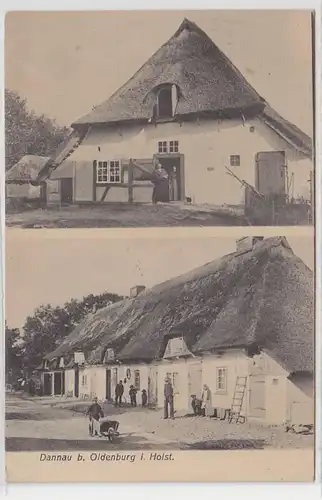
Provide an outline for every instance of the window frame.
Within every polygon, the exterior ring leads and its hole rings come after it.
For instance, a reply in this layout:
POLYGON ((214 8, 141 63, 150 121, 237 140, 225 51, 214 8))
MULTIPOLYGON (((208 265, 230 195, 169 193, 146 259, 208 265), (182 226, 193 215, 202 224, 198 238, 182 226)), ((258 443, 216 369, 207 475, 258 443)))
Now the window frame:
POLYGON ((168 152, 168 142, 166 141, 158 141, 158 154, 167 154, 168 152))
POLYGON ((234 154, 230 155, 230 166, 233 167, 240 167, 241 163, 241 158, 239 154, 234 154))
POLYGON ((173 118, 173 103, 172 90, 172 86, 167 84, 160 87, 157 92, 156 107, 157 116, 155 117, 158 119, 164 119, 164 120, 173 118), (160 114, 160 95, 166 92, 169 94, 170 100, 170 104, 169 108, 171 109, 171 113, 170 115, 164 114, 160 114))
POLYGON ((140 391, 141 387, 141 376, 140 371, 139 369, 135 369, 133 373, 134 379, 134 386, 137 391, 140 391), (138 379, 138 385, 137 382, 137 377, 138 379))
POLYGON ((227 367, 223 366, 219 367, 216 367, 216 393, 220 393, 223 394, 227 393, 227 389, 228 385, 227 383, 228 377, 228 371, 227 367), (223 378, 224 383, 222 388, 221 385, 220 380, 222 379, 223 378), (224 378, 221 374, 220 376, 220 372, 224 372, 224 378))
POLYGON ((177 140, 170 140, 169 143, 169 153, 179 153, 179 141, 177 140))
POLYGON ((121 160, 116 159, 112 160, 95 160, 96 176, 96 185, 104 185, 109 184, 116 185, 122 183, 122 164, 121 160), (113 170, 116 169, 116 171, 113 170))

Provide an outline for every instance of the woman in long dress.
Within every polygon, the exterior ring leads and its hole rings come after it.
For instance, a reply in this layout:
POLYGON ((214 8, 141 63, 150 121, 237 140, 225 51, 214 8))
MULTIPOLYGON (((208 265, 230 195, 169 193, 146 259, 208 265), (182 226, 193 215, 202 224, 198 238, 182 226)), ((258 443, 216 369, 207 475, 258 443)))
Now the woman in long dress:
POLYGON ((158 202, 169 202, 169 177, 167 172, 159 162, 155 169, 154 174, 152 178, 152 182, 154 183, 154 187, 152 197, 152 201, 155 205, 158 202))
POLYGON ((173 166, 169 178, 169 185, 170 201, 177 201, 178 199, 178 193, 177 174, 177 170, 175 166, 173 166))
POLYGON ((153 172, 145 168, 134 161, 133 165, 144 173, 147 178, 154 184, 154 187, 152 195, 152 201, 154 205, 158 202, 169 202, 169 177, 167 171, 162 167, 161 162, 157 164, 153 172))
POLYGON ((213 412, 212 407, 212 401, 211 392, 209 388, 206 384, 204 384, 202 394, 202 398, 201 396, 202 403, 201 407, 205 416, 212 416, 213 412))

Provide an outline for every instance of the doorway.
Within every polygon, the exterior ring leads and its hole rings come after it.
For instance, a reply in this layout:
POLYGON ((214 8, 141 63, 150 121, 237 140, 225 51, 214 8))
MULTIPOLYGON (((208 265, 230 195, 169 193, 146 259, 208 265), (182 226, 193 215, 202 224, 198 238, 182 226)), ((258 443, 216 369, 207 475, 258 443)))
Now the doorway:
POLYGON ((262 419, 265 419, 266 415, 266 383, 265 375, 257 374, 259 375, 251 375, 249 378, 249 392, 250 390, 249 399, 249 416, 262 419))
POLYGON ((191 396, 194 395, 198 398, 202 397, 201 396, 202 390, 202 370, 200 362, 196 363, 194 363, 189 365, 188 372, 188 393, 189 391, 188 398, 188 406, 190 409, 191 403, 191 396))
POLYGON ((72 204, 73 202, 73 179, 71 178, 63 178, 60 180, 61 188, 61 203, 64 204, 72 204))
POLYGON ((51 374, 47 373, 45 373, 44 376, 44 395, 49 396, 52 394, 52 378, 51 374))
POLYGON ((74 387, 74 393, 76 398, 80 397, 79 396, 79 368, 75 369, 74 387))
POLYGON ((111 371, 112 370, 108 369, 106 371, 106 392, 105 396, 107 401, 109 401, 112 399, 111 396, 111 371))
POLYGON ((255 172, 255 186, 258 191, 265 196, 274 195, 286 195, 286 160, 284 151, 269 151, 267 152, 261 152, 257 153, 255 159, 256 163, 255 172))
POLYGON ((166 170, 169 176, 169 190, 170 202, 178 201, 182 201, 185 199, 184 186, 184 155, 180 154, 159 154, 154 157, 157 162, 161 163, 162 167, 166 170))
POLYGON ((62 372, 55 372, 54 375, 54 395, 61 395, 62 393, 62 372))

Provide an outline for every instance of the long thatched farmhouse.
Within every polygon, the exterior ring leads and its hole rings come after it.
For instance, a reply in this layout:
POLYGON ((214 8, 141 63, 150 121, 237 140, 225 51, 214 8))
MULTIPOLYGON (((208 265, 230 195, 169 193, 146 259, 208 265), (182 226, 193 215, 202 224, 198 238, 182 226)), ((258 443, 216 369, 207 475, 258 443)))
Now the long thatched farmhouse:
POLYGON ((169 201, 188 201, 195 204, 234 205, 244 204, 249 186, 265 196, 276 195, 291 199, 310 199, 309 180, 312 174, 312 141, 308 136, 281 116, 256 92, 239 71, 207 35, 196 24, 185 19, 176 32, 129 80, 106 101, 72 124, 73 132, 50 161, 42 175, 50 175, 51 183, 47 197, 48 203, 150 202, 153 186, 149 177, 157 163, 161 163, 173 182, 169 195, 169 201))
POLYGON ((40 369, 45 393, 84 398, 96 397, 109 400, 113 399, 116 382, 124 380, 126 397, 131 383, 139 390, 147 389, 149 405, 163 407, 163 391, 164 377, 168 374, 173 381, 176 410, 189 410, 191 395, 200 395, 204 383, 211 389, 213 408, 224 410, 231 408, 237 377, 245 377, 242 413, 246 418, 277 424, 290 420, 303 423, 313 422, 314 356, 314 330, 313 281, 312 271, 294 254, 285 238, 280 237, 264 239, 251 237, 237 241, 236 251, 189 273, 162 283, 149 290, 135 286, 129 298, 105 308, 90 316, 73 331, 57 349, 46 356, 40 369))

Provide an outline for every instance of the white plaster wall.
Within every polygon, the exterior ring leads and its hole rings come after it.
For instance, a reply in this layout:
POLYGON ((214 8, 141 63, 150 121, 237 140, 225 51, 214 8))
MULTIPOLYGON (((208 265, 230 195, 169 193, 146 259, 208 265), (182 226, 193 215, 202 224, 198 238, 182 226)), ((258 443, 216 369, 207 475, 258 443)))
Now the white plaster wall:
POLYGON ((74 191, 74 200, 76 203, 79 202, 93 201, 93 159, 89 161, 81 161, 76 164, 75 173, 74 183, 73 187, 74 191))
MULTIPOLYGON (((242 351, 237 350, 226 351, 222 356, 219 357, 215 355, 208 356, 203 359, 202 366, 203 367, 202 376, 203 383, 208 385, 212 394, 212 406, 215 407, 228 409, 231 407, 237 376, 248 376, 248 359, 242 351), (227 390, 224 392, 216 391, 217 368, 227 368, 227 390)), ((248 384, 246 387, 242 411, 243 414, 247 414, 248 384)))
POLYGON ((82 187, 85 182, 88 187, 76 196, 76 200, 92 201, 92 161, 97 160, 103 160, 137 158, 151 158, 158 150, 158 142, 165 140, 179 140, 179 152, 185 155, 185 195, 191 197, 194 203, 231 204, 239 204, 244 202, 244 191, 239 182, 226 174, 225 165, 229 166, 230 155, 237 154, 241 156, 241 167, 231 167, 237 175, 253 185, 255 184, 255 154, 260 151, 281 150, 286 151, 290 172, 295 172, 295 183, 294 195, 304 192, 308 186, 307 182, 309 171, 312 167, 312 163, 307 160, 300 160, 299 156, 287 146, 286 142, 269 129, 265 124, 257 119, 244 123, 240 120, 228 120, 223 122, 211 121, 176 123, 164 123, 156 125, 148 125, 114 129, 93 129, 83 144, 71 155, 70 160, 88 162, 88 166, 77 167, 77 181, 80 174, 82 187), (254 133, 249 130, 251 126, 255 127, 254 133))
POLYGON ((299 379, 296 381, 296 385, 289 380, 287 380, 287 399, 288 403, 287 420, 289 420, 295 424, 310 424, 314 423, 314 399, 313 395, 314 385, 313 376, 311 379, 305 378, 299 379))
POLYGON ((134 371, 139 369, 140 373, 140 389, 137 393, 137 404, 139 405, 142 403, 141 394, 142 389, 148 390, 148 382, 149 366, 144 364, 122 364, 123 382, 126 378, 126 382, 124 385, 124 398, 127 403, 130 403, 130 398, 129 393, 130 385, 134 384, 134 371), (127 378, 126 374, 128 369, 130 369, 130 374, 131 374, 130 378, 127 378))
POLYGON ((188 363, 184 360, 173 361, 173 362, 164 360, 160 362, 158 369, 158 406, 163 408, 164 404, 164 386, 165 378, 168 372, 172 373, 174 372, 178 374, 176 378, 177 382, 177 391, 174 392, 174 408, 177 410, 189 410, 188 376, 188 363))
POLYGON ((75 377, 75 373, 74 369, 69 369, 65 370, 65 395, 69 397, 73 397, 75 393, 74 392, 75 377))
POLYGON ((79 371, 79 397, 83 399, 86 395, 88 398, 92 398, 91 393, 92 390, 91 386, 91 382, 93 377, 93 373, 95 370, 95 368, 90 366, 90 367, 81 368, 79 371), (82 379, 83 375, 87 375, 87 383, 83 386, 82 379))

